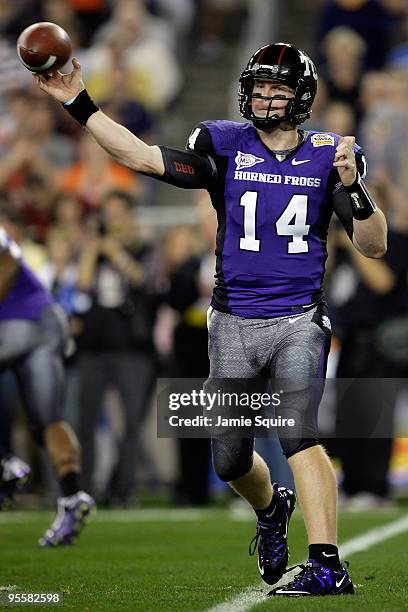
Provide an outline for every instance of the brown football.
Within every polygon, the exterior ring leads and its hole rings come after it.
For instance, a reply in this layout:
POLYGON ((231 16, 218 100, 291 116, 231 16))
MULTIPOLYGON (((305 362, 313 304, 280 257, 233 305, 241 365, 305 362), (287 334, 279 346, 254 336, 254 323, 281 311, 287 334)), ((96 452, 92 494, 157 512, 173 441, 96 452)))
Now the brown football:
POLYGON ((27 27, 20 35, 17 42, 17 50, 18 56, 23 65, 29 70, 36 73, 46 72, 59 69, 67 62, 71 55, 72 51, 72 44, 69 36, 65 30, 56 24, 49 22, 40 22, 27 27))

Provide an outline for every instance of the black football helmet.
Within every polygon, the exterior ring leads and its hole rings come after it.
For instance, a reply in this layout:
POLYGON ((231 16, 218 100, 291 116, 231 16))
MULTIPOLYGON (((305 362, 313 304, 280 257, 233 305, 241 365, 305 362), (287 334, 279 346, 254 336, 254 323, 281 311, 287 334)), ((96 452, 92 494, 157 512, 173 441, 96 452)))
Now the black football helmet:
POLYGON ((240 75, 239 84, 239 103, 240 111, 243 117, 251 121, 256 128, 267 130, 275 127, 283 121, 293 123, 297 125, 302 123, 310 117, 311 109, 317 90, 317 74, 315 65, 308 55, 301 50, 290 44, 284 43, 273 43, 260 48, 250 59, 246 68, 240 75), (294 89, 296 95, 290 99, 286 107, 284 116, 280 116, 274 112, 272 104, 274 100, 286 99, 285 96, 264 97, 259 94, 254 94, 260 98, 270 100, 268 111, 265 117, 261 118, 255 115, 252 110, 252 93, 255 80, 268 80, 280 82, 294 89))

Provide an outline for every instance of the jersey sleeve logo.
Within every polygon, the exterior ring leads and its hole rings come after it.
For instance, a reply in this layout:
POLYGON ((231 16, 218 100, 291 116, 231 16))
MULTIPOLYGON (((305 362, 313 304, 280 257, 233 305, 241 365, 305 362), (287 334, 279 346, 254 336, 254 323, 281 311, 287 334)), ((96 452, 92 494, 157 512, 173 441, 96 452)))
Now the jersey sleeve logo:
POLYGON ((256 156, 252 154, 244 153, 237 151, 237 156, 235 157, 236 169, 237 170, 244 168, 248 168, 265 161, 264 159, 256 156))
POLYGON ((334 136, 333 136, 329 134, 320 133, 316 133, 318 134, 313 134, 311 137, 311 141, 314 147, 329 146, 334 146, 335 142, 334 136))

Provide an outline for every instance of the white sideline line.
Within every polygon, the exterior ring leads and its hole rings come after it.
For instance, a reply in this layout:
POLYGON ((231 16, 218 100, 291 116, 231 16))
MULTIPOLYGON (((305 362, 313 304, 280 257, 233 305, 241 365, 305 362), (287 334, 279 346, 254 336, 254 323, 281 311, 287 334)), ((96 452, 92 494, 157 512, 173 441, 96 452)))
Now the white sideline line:
MULTIPOLYGON (((408 531, 408 514, 393 522, 380 527, 376 527, 367 532, 348 540, 339 546, 339 553, 340 557, 350 556, 354 554, 368 549, 392 537, 408 531)), ((260 603, 265 601, 265 595, 272 587, 261 583, 245 589, 234 598, 210 608, 205 612, 247 612, 260 603)), ((298 570, 298 569, 286 574, 285 579, 280 581, 275 587, 291 580, 298 570)))

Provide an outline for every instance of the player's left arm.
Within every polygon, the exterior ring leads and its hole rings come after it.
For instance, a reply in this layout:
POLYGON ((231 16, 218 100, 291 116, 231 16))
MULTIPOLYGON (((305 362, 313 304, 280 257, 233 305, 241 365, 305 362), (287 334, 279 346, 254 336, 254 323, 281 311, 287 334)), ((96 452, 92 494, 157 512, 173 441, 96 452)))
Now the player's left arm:
MULTIPOLYGON (((365 160, 361 152, 355 152, 355 137, 342 137, 339 141, 336 151, 333 166, 337 169, 343 189, 337 190, 340 196, 346 194, 350 207, 352 218, 352 237, 353 243, 360 253, 371 258, 381 258, 387 251, 387 224, 382 211, 376 205, 368 191, 363 179, 365 175, 365 160)), ((334 206, 336 211, 336 196, 334 196, 334 206)), ((347 229, 340 212, 339 216, 347 229)))

